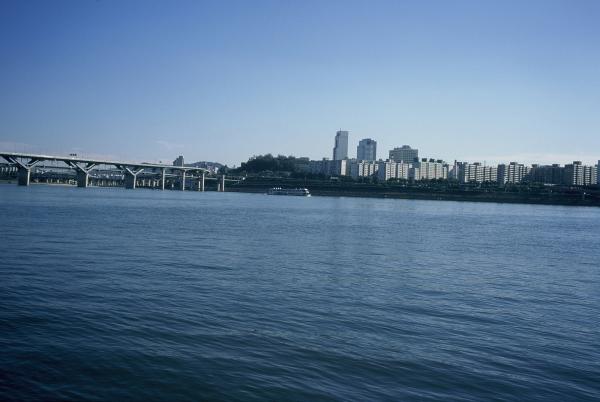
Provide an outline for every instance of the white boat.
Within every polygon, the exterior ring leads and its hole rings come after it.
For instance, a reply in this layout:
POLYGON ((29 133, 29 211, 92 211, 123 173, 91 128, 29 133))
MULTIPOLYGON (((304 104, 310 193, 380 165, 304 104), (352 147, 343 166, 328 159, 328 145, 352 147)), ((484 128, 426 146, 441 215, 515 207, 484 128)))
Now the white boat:
POLYGON ((267 193, 269 195, 280 195, 297 196, 301 196, 310 197, 311 195, 308 189, 304 188, 299 188, 287 189, 279 187, 276 187, 269 189, 267 193))

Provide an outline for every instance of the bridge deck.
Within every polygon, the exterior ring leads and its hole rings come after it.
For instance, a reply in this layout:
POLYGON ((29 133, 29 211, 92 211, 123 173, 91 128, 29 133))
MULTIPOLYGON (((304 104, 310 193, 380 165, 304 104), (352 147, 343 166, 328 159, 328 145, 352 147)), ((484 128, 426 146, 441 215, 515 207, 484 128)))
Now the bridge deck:
POLYGON ((104 160, 74 157, 36 154, 5 152, 0 152, 0 155, 5 159, 10 160, 7 158, 25 158, 42 161, 46 160, 51 161, 56 161, 78 163, 88 163, 100 165, 106 165, 123 166, 137 168, 168 169, 187 172, 189 171, 209 173, 207 169, 195 167, 183 166, 176 166, 160 164, 129 162, 104 160))

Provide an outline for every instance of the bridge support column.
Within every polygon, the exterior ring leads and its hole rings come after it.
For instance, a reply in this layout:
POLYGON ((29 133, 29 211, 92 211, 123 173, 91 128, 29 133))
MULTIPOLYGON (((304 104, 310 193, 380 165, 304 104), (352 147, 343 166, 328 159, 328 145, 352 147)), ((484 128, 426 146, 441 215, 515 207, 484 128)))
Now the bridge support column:
POLYGON ((87 172, 81 171, 77 171, 76 175, 77 179, 77 186, 83 188, 84 188, 88 187, 89 183, 89 175, 87 172))
POLYGON ((76 170, 76 174, 77 186, 81 188, 86 188, 89 184, 89 172, 97 165, 94 163, 87 163, 85 167, 80 165, 77 162, 67 161, 66 162, 69 166, 76 170))
POLYGON ((204 192, 205 190, 205 174, 203 171, 202 174, 200 178, 199 179, 199 191, 204 192))
POLYGON ((161 170, 161 175, 160 186, 161 190, 165 190, 166 174, 166 169, 164 168, 162 169, 161 170))
POLYGON ((225 192, 225 175, 222 175, 221 177, 221 181, 220 190, 221 192, 225 192))
POLYGON ((185 190, 186 174, 185 170, 183 170, 182 173, 181 179, 181 183, 180 190, 183 191, 185 190))
POLYGON ((118 166, 116 167, 122 170, 123 170, 124 176, 124 180, 125 188, 128 189, 135 189, 136 187, 137 175, 143 171, 145 169, 141 168, 137 169, 139 170, 134 170, 128 167, 118 166))
POLYGON ((31 170, 34 166, 40 162, 40 160, 32 159, 28 162, 23 162, 14 157, 6 155, 2 155, 3 158, 7 160, 10 164, 16 165, 18 181, 18 185, 25 186, 29 186, 31 178, 31 170))
POLYGON ((126 174, 125 177, 124 181, 125 183, 125 188, 130 189, 135 189, 136 187, 136 175, 130 175, 126 174))
POLYGON ((18 185, 23 186, 29 186, 30 182, 30 178, 31 170, 30 168, 20 168, 22 167, 18 168, 18 185))
POLYGON ((126 174, 125 177, 125 188, 130 189, 135 189, 136 187, 136 175, 134 174, 126 174))

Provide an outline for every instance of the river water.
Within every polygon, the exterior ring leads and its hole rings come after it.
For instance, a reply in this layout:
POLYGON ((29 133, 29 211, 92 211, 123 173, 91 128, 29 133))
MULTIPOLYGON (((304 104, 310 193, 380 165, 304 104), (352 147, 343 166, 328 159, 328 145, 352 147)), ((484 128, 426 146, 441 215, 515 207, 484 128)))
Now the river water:
POLYGON ((379 199, 269 196, 255 194, 108 189, 34 185, 28 188, 0 185, 0 400, 225 400, 229 401, 406 400, 428 401, 592 400, 600 398, 600 208, 379 199))

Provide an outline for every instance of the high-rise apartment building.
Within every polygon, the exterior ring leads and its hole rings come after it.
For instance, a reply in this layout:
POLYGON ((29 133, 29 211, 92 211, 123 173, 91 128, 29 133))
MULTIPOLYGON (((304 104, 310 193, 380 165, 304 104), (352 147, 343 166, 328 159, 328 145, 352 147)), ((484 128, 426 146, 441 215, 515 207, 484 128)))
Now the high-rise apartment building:
POLYGON ((581 161, 575 161, 571 164, 565 165, 564 170, 563 183, 569 185, 575 185, 582 186, 596 184, 598 183, 598 177, 596 166, 589 166, 583 165, 581 161))
POLYGON ((590 185, 597 184, 597 171, 596 166, 584 166, 584 179, 583 181, 585 186, 590 185))
POLYGON ((562 184, 563 180, 564 168, 558 164, 548 165, 538 165, 534 164, 531 168, 528 177, 528 181, 536 183, 555 184, 562 184))
POLYGON ((378 166, 377 174, 379 179, 386 181, 390 179, 396 179, 409 180, 409 175, 410 169, 412 168, 412 164, 401 162, 396 162, 391 160, 377 162, 378 166))
POLYGON ((483 166, 483 182, 497 182, 498 180, 498 168, 495 166, 483 166))
POLYGON ((575 161, 571 164, 567 164, 564 168, 563 183, 569 185, 573 185, 580 186, 584 185, 584 166, 581 161, 575 161))
POLYGON ((532 165, 529 173, 527 177, 527 181, 549 184, 563 184, 577 186, 584 186, 597 184, 598 180, 598 170, 596 166, 591 166, 583 165, 581 161, 575 161, 571 164, 568 164, 563 167, 557 164, 546 166, 532 165))
POLYGON ((376 175, 379 167, 378 163, 376 161, 360 160, 350 160, 350 176, 354 178, 363 177, 368 177, 376 175))
POLYGON ((184 166, 184 157, 181 155, 180 154, 173 162, 173 166, 184 166))
POLYGON ((494 166, 485 166, 478 162, 474 163, 460 162, 455 162, 450 176, 462 183, 466 183, 475 182, 479 183, 488 182, 498 182, 498 168, 494 166))
POLYGON ((596 166, 597 182, 598 185, 600 185, 600 160, 598 160, 598 164, 596 166))
POLYGON ((381 180, 386 181, 393 178, 396 178, 396 167, 397 163, 387 160, 389 161, 382 162, 384 161, 378 162, 379 166, 378 171, 378 178, 381 180))
POLYGON ((511 162, 508 164, 502 164, 498 165, 498 182, 502 184, 509 183, 521 183, 525 179, 529 172, 529 168, 525 165, 515 162, 511 162))
POLYGON ((333 160, 342 160, 348 158, 348 131, 341 131, 341 130, 336 133, 335 140, 335 144, 333 150, 333 160))
POLYGON ((426 159, 421 160, 423 161, 413 163, 414 172, 413 176, 414 180, 427 180, 448 179, 448 166, 442 160, 426 159))
POLYGON ((310 173, 316 174, 320 174, 336 176, 345 176, 349 174, 349 169, 350 165, 348 159, 340 160, 330 160, 325 158, 322 160, 311 160, 309 163, 309 169, 310 173))
POLYGON ((357 160, 372 161, 376 161, 376 152, 377 142, 369 138, 363 139, 359 142, 357 149, 357 160))
POLYGON ((398 162, 412 163, 413 162, 418 161, 418 149, 414 149, 407 145, 403 145, 402 147, 397 147, 389 151, 389 159, 398 162))

